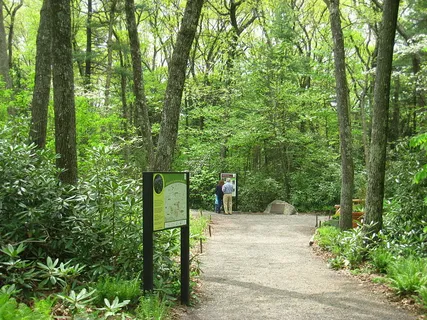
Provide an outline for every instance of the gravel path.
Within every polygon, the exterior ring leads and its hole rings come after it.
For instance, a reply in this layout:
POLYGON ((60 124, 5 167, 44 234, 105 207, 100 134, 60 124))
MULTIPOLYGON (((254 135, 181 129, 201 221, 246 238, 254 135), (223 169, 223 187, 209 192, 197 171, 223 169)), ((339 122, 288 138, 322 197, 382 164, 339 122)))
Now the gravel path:
POLYGON ((236 319, 249 320, 255 319, 312 320, 350 320, 379 319, 396 320, 417 319, 415 316, 388 303, 382 295, 373 293, 356 280, 329 269, 321 258, 316 256, 308 245, 309 240, 313 233, 315 224, 315 217, 310 215, 300 215, 294 216, 274 215, 236 214, 229 216, 219 214, 212 214, 212 236, 204 246, 202 260, 202 301, 197 307, 189 308, 183 319, 217 320, 222 319, 232 320, 236 319))

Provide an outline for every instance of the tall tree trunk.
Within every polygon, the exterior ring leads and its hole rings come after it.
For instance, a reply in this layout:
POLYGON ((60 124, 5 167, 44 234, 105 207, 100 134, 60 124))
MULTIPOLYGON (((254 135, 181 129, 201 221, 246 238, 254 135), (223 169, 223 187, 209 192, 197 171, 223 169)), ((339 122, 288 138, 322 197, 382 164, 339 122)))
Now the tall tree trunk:
POLYGON ((364 155, 365 166, 367 169, 369 162, 369 140, 370 142, 369 134, 369 130, 367 120, 366 112, 365 108, 366 104, 366 99, 367 101, 366 94, 367 88, 365 88, 361 96, 360 103, 360 109, 362 128, 362 136, 364 155))
POLYGON ((376 233, 382 229, 385 170, 387 138, 388 117, 393 53, 394 41, 395 37, 399 4, 399 0, 384 0, 382 23, 378 41, 378 51, 376 75, 375 81, 371 144, 366 203, 365 221, 365 225, 364 229, 366 233, 376 233))
POLYGON ((180 29, 177 36, 176 44, 174 49, 169 67, 168 82, 165 94, 164 105, 155 163, 154 169, 159 170, 166 171, 170 169, 172 163, 177 137, 181 101, 186 75, 186 69, 190 51, 196 31, 204 0, 188 0, 186 6, 180 29))
MULTIPOLYGON (((126 73, 122 72, 121 72, 120 76, 121 80, 121 94, 122 108, 122 112, 123 122, 122 120, 123 128, 123 137, 125 141, 127 141, 129 137, 129 125, 130 121, 129 110, 127 100, 127 85, 128 81, 127 80, 126 73)), ((125 62, 122 51, 120 49, 119 53, 120 61, 120 65, 122 70, 125 70, 126 67, 125 62)), ((129 157, 129 147, 126 143, 124 153, 124 158, 126 162, 128 161, 129 157)))
MULTIPOLYGON (((421 77, 419 73, 421 70, 421 57, 420 52, 412 52, 412 64, 414 79, 414 88, 413 92, 414 96, 414 104, 416 108, 413 109, 413 114, 414 126, 412 131, 409 124, 406 134, 410 135, 415 132, 417 132, 416 128, 417 112, 425 112, 426 102, 426 98, 424 92, 423 94, 421 77)), ((404 26, 403 26, 397 22, 396 30, 404 40, 407 45, 414 40, 414 37, 410 35, 404 26)), ((381 10, 383 10, 383 6, 381 4, 378 0, 371 1, 381 10)), ((421 117, 422 124, 426 122, 425 117, 421 117)))
POLYGON ((414 117, 414 127, 413 132, 416 133, 420 130, 417 129, 417 122, 418 118, 420 121, 419 128, 422 124, 426 124, 426 120, 425 117, 418 117, 417 114, 424 113, 426 112, 426 103, 425 90, 423 90, 423 77, 420 72, 421 70, 421 59, 419 54, 414 54, 412 61, 413 68, 414 82, 414 100, 415 104, 414 117))
POLYGON ((9 29, 8 44, 9 64, 9 68, 12 69, 13 65, 13 43, 14 31, 16 14, 19 9, 23 6, 23 0, 20 0, 18 4, 14 7, 15 3, 14 2, 9 10, 8 8, 8 12, 10 15, 10 22, 9 29))
POLYGON ((92 21, 92 0, 88 0, 87 5, 87 16, 86 37, 86 47, 85 68, 85 85, 87 89, 89 89, 91 84, 92 61, 92 25, 91 27, 92 21))
POLYGON ((144 141, 145 150, 146 154, 147 166, 149 169, 153 167, 154 161, 154 149, 151 132, 151 127, 148 113, 148 109, 144 89, 143 74, 141 60, 140 46, 137 27, 135 20, 135 9, 134 0, 126 0, 125 3, 126 18, 131 51, 133 75, 133 81, 134 83, 133 90, 135 97, 135 107, 138 113, 138 122, 137 124, 141 131, 144 141))
POLYGON ((400 138, 400 109, 399 100, 400 84, 400 80, 398 75, 397 77, 394 86, 394 91, 392 99, 392 111, 390 115, 390 124, 388 132, 388 141, 394 143, 400 138))
MULTIPOLYGON (((84 78, 85 74, 85 66, 83 62, 83 59, 76 59, 79 75, 82 78, 84 78)), ((76 38, 76 34, 75 33, 71 33, 74 35, 72 41, 72 45, 74 52, 79 53, 80 51, 79 44, 76 38)))
POLYGON ((59 177, 62 182, 74 185, 77 181, 77 167, 76 134, 75 104, 74 95, 74 80, 72 55, 71 32, 71 15, 70 0, 56 0, 51 2, 52 26, 54 31, 52 35, 53 78, 54 100, 55 124, 55 141, 56 153, 60 156, 57 160, 57 167, 63 169, 59 177))
POLYGON ((30 140, 39 148, 44 148, 46 143, 49 98, 50 98, 51 77, 52 69, 51 65, 52 55, 52 25, 50 11, 50 0, 44 0, 40 15, 40 22, 37 37, 37 41, 36 45, 37 49, 35 72, 35 82, 32 100, 31 111, 32 119, 30 133, 30 140))
POLYGON ((9 71, 10 71, 9 66, 9 61, 7 49, 6 33, 4 24, 3 5, 3 0, 0 0, 0 75, 2 79, 0 79, 0 80, 4 82, 7 89, 11 89, 12 87, 12 82, 9 71))
MULTIPOLYGON (((243 18, 238 17, 238 9, 245 1, 228 0, 228 4, 226 0, 223 3, 229 17, 232 30, 231 37, 228 41, 227 58, 225 63, 226 67, 224 71, 226 72, 225 77, 225 85, 227 92, 227 96, 224 115, 223 114, 224 119, 229 119, 229 112, 231 108, 231 97, 232 95, 231 90, 235 62, 238 52, 238 44, 240 36, 258 17, 258 14, 256 10, 256 3, 253 8, 251 17, 247 16, 243 18)), ((228 155, 228 146, 227 148, 228 137, 224 137, 220 148, 221 161, 225 164, 225 160, 228 155)))
POLYGON ((341 182, 340 219, 339 223, 342 230, 349 229, 352 227, 352 201, 354 185, 354 168, 352 156, 352 143, 351 128, 349 112, 349 103, 348 86, 346 76, 345 54, 344 47, 344 39, 341 26, 339 6, 339 0, 326 0, 330 14, 330 19, 334 45, 333 49, 334 53, 335 71, 336 85, 337 107, 339 127, 341 152, 341 182))
POLYGON ((240 1, 230 0, 228 4, 224 0, 224 5, 227 9, 233 31, 229 44, 227 62, 226 60, 227 71, 233 70, 234 65, 234 61, 236 58, 238 41, 240 36, 243 32, 246 29, 258 18, 258 14, 255 7, 251 17, 246 17, 243 19, 239 19, 237 13, 238 9, 245 1, 240 1))
POLYGON ((112 74, 113 54, 113 42, 112 38, 114 32, 113 27, 115 19, 115 16, 117 0, 110 1, 109 20, 108 34, 107 43, 107 61, 106 80, 104 93, 105 97, 105 105, 109 106, 110 102, 110 91, 112 74))
POLYGON ((7 8, 7 6, 4 7, 9 15, 10 17, 9 31, 8 38, 8 52, 9 58, 8 65, 9 63, 9 68, 12 69, 13 65, 13 43, 14 31, 16 15, 17 11, 21 8, 23 4, 23 0, 19 0, 21 1, 15 6, 14 2, 12 3, 10 8, 7 8))

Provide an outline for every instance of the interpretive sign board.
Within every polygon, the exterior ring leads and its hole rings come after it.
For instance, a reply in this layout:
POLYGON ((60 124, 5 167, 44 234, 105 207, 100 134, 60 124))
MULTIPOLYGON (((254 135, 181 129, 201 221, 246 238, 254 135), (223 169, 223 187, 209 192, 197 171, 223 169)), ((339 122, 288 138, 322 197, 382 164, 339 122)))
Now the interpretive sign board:
POLYGON ((181 233, 181 302, 188 305, 190 294, 190 261, 189 246, 190 248, 189 211, 188 201, 189 199, 189 172, 144 172, 143 176, 143 278, 144 292, 152 292, 154 288, 154 232, 172 228, 180 227, 181 233))
POLYGON ((187 173, 153 173, 153 198, 154 216, 153 227, 155 232, 156 231, 188 225, 187 188, 188 181, 187 178, 187 173))

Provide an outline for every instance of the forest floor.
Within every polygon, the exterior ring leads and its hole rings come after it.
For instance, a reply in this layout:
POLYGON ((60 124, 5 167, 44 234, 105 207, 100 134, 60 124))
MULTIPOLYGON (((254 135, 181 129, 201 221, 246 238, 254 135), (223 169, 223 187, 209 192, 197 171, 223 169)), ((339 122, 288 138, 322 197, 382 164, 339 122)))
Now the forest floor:
POLYGON ((211 215, 211 235, 204 246, 200 259, 203 272, 197 289, 200 300, 195 306, 180 309, 175 316, 180 319, 199 320, 241 319, 248 320, 270 319, 297 320, 350 320, 381 319, 394 320, 425 319, 413 308, 407 307, 401 300, 393 302, 384 286, 374 284, 365 277, 353 277, 346 271, 335 271, 328 268, 325 259, 308 245, 315 229, 316 215, 302 214, 291 216, 267 214, 252 214, 236 213, 231 216, 204 212, 211 215))

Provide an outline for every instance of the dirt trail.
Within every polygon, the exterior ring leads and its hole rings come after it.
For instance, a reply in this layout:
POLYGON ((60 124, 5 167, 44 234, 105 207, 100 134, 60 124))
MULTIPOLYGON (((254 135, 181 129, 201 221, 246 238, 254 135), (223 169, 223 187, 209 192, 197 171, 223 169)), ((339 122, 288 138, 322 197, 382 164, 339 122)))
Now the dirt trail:
POLYGON ((382 295, 373 293, 356 280, 329 269, 320 257, 315 256, 308 244, 314 230, 315 217, 310 215, 299 215, 295 216, 275 215, 235 214, 231 216, 212 214, 212 237, 207 240, 202 258, 202 300, 199 306, 189 308, 183 319, 217 320, 222 319, 262 320, 266 319, 295 320, 353 320, 377 319, 394 320, 416 319, 416 316, 387 302, 382 295))

